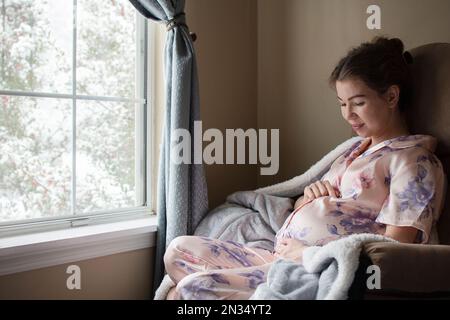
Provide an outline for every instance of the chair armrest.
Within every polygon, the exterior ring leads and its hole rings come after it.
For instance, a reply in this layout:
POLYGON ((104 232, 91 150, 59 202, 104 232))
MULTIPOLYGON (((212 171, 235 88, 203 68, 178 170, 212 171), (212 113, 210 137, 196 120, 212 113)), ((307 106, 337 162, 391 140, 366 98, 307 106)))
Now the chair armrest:
POLYGON ((450 292, 450 246, 446 245, 432 245, 379 242, 372 242, 364 245, 363 252, 369 257, 373 264, 380 267, 381 277, 381 289, 386 290, 397 290, 418 293, 443 292, 450 292))

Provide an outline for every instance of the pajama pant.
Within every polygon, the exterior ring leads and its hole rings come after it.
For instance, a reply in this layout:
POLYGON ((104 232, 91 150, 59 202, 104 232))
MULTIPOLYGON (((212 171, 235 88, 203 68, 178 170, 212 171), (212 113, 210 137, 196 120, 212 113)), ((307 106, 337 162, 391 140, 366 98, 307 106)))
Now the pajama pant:
POLYGON ((170 294, 175 299, 189 300, 232 299, 246 300, 253 294, 257 286, 266 281, 268 269, 276 258, 271 252, 263 249, 251 248, 233 241, 228 241, 196 236, 181 236, 176 238, 169 244, 164 257, 165 268, 169 276, 177 285, 170 294))

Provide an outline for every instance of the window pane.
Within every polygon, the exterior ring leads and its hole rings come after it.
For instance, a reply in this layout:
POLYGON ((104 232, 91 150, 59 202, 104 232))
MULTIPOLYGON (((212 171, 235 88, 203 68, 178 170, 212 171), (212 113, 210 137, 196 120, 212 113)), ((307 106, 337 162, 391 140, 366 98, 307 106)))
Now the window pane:
POLYGON ((71 102, 66 100, 39 98, 31 98, 4 96, 0 96, 0 222, 24 219, 48 217, 53 217, 70 214, 71 168, 70 130, 71 126, 71 102))
POLYGON ((126 103, 95 101, 77 101, 77 158, 76 163, 77 177, 77 213, 116 208, 133 207, 140 204, 135 203, 136 196, 135 177, 135 105, 126 103))
POLYGON ((77 94, 83 95, 110 96, 135 98, 135 68, 136 42, 135 38, 136 30, 135 21, 137 12, 128 0, 120 0, 108 1, 107 6, 103 1, 79 0, 77 6, 77 32, 77 94))
POLYGON ((0 8, 0 89, 7 90, 36 91, 43 92, 71 93, 72 76, 72 1, 50 0, 1 0, 0 8))

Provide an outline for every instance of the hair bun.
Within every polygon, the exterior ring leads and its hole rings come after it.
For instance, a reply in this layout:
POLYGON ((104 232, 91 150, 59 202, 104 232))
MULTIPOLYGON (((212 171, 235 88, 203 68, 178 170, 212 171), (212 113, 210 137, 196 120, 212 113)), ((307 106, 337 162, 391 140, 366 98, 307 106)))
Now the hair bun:
POLYGON ((402 55, 404 51, 404 45, 402 41, 398 38, 393 38, 389 39, 385 37, 381 36, 377 36, 373 38, 372 43, 383 48, 388 52, 390 52, 394 54, 402 55))
POLYGON ((401 54, 403 53, 404 49, 404 45, 402 41, 400 39, 396 38, 393 38, 388 40, 389 46, 392 50, 397 52, 401 54))
POLYGON ((413 58, 410 52, 409 51, 405 51, 403 54, 403 56, 407 64, 412 64, 413 62, 413 58))

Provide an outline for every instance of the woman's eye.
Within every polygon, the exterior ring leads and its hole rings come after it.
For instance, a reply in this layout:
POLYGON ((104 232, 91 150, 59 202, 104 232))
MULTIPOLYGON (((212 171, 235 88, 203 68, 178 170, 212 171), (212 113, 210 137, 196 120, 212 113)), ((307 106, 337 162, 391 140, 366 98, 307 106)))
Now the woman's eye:
POLYGON ((357 106, 362 106, 366 103, 364 102, 359 102, 354 104, 357 106))

